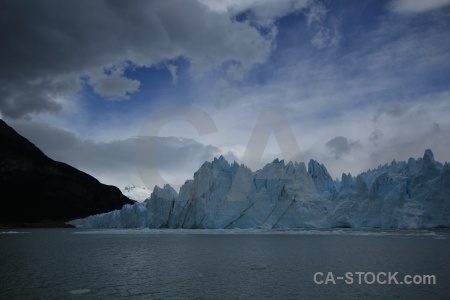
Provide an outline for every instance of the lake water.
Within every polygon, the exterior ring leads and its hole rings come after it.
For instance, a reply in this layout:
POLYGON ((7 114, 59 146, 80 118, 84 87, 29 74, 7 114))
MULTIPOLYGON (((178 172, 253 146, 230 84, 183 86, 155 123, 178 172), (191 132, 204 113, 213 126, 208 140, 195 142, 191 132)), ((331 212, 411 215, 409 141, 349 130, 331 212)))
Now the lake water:
MULTIPOLYGON (((450 299, 450 232, 445 230, 439 231, 356 231, 352 230, 292 231, 240 230, 112 230, 46 229, 10 230, 0 230, 0 299, 239 299, 450 299), (357 272, 373 272, 376 276, 380 272, 398 272, 396 279, 402 282, 404 275, 434 275, 437 283, 416 285, 367 283, 363 280, 359 285, 357 272), (315 284, 314 277, 315 272, 323 272, 316 279, 324 282, 329 271, 334 277, 345 276, 346 272, 353 272, 354 284, 348 284, 341 280, 329 281, 325 284, 315 284)), ((366 279, 371 282, 371 273, 364 273, 370 275, 366 279)))

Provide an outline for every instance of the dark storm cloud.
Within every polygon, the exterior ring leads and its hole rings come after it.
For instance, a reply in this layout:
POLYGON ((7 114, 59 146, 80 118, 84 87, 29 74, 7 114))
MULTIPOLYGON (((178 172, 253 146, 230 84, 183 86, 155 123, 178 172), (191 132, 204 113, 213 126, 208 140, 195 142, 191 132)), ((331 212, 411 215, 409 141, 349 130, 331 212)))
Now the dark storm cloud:
POLYGON ((127 78, 119 76, 126 66, 123 62, 129 62, 138 66, 150 66, 168 59, 184 56, 191 62, 191 75, 197 77, 221 65, 226 60, 236 60, 247 66, 264 61, 271 50, 272 41, 260 35, 259 31, 244 23, 232 22, 226 13, 220 14, 193 0, 179 1, 108 1, 72 0, 12 1, 2 0, 0 4, 0 66, 0 112, 5 116, 16 118, 32 113, 47 111, 58 111, 65 100, 80 89, 79 76, 90 76, 88 83, 96 87, 95 91, 103 96, 116 99, 126 99, 128 94, 137 90, 138 82, 130 82, 127 78), (117 68, 121 72, 109 80, 103 71, 106 68, 117 68), (107 84, 113 81, 119 85, 107 84))
POLYGON ((340 136, 339 136, 332 139, 325 144, 325 146, 329 148, 332 152, 333 153, 335 158, 337 159, 342 157, 342 155, 350 153, 350 150, 355 147, 359 147, 360 145, 358 141, 354 142, 349 142, 347 138, 340 136))

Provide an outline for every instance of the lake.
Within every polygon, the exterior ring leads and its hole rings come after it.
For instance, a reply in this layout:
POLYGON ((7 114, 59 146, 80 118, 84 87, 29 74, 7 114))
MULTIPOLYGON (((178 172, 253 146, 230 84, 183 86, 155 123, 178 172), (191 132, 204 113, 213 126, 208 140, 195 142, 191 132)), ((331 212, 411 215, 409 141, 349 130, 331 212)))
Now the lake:
POLYGON ((274 231, 268 230, 98 230, 63 229, 0 229, 0 299, 350 299, 450 299, 450 232, 446 230, 426 231, 399 231, 377 230, 360 231, 351 229, 274 231), (422 284, 430 278, 421 275, 434 275, 435 284, 422 284), (409 282, 415 281, 421 284, 406 284, 405 275, 411 275, 409 282))

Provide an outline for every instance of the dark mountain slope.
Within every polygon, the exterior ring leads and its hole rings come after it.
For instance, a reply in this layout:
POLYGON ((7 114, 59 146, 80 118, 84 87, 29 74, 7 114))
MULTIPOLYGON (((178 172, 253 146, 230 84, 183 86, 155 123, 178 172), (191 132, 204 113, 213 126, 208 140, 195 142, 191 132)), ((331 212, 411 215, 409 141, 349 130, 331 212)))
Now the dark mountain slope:
POLYGON ((25 223, 35 223, 50 220, 62 223, 67 220, 119 209, 125 204, 135 203, 123 195, 117 187, 102 184, 93 177, 66 164, 52 160, 33 144, 16 132, 2 120, 0 120, 0 223, 20 224, 25 223))

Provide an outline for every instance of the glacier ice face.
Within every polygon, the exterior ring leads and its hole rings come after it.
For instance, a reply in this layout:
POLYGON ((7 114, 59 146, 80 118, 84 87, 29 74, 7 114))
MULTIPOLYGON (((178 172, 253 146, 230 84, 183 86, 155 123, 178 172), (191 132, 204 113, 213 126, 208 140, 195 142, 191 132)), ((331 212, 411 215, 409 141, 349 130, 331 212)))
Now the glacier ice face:
POLYGON ((450 227, 450 165, 436 162, 431 150, 426 150, 423 157, 416 160, 411 158, 406 162, 393 162, 368 171, 354 177, 349 174, 343 174, 341 181, 333 181, 324 165, 312 160, 308 164, 308 168, 302 163, 290 162, 286 164, 278 159, 266 165, 263 169, 253 172, 245 166, 234 163, 230 164, 222 157, 210 162, 205 162, 195 174, 193 180, 189 180, 181 187, 179 195, 169 184, 161 188, 156 186, 150 198, 146 202, 126 205, 120 210, 69 222, 77 227, 96 228, 204 228, 328 228, 332 227, 371 228, 402 228, 406 229, 421 228, 450 227))
POLYGON ((327 170, 323 164, 319 164, 316 160, 310 160, 308 167, 308 172, 311 177, 312 178, 317 191, 321 194, 325 196, 329 196, 330 192, 332 192, 335 187, 335 184, 332 179, 327 170))

